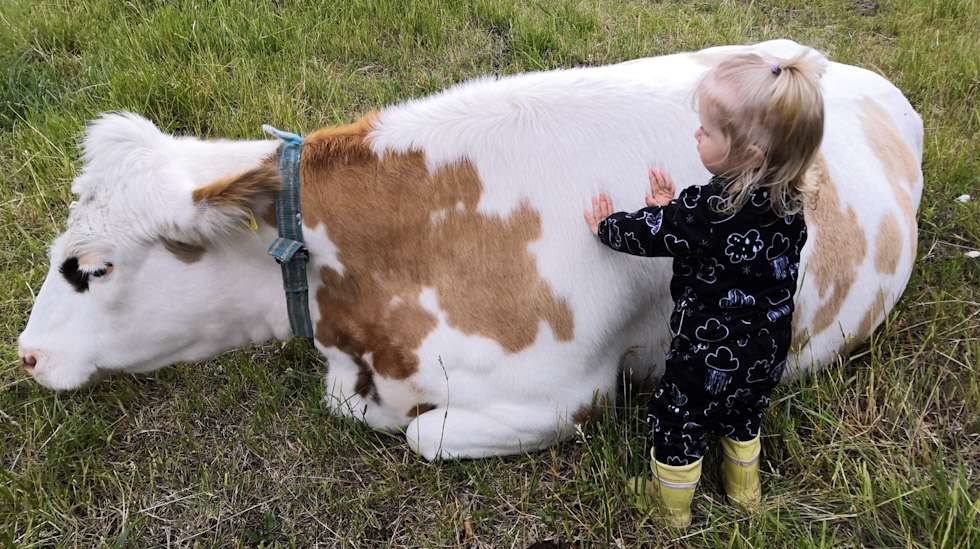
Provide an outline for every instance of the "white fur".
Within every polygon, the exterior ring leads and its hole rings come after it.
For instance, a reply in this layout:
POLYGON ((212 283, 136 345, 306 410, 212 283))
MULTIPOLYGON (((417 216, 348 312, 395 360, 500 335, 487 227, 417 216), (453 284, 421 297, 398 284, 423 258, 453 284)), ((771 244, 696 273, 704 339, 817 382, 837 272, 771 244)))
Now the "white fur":
MULTIPOLYGON (((691 108, 691 89, 706 69, 695 54, 687 53, 606 66, 472 80, 435 95, 383 109, 371 138, 376 152, 423 150, 431 169, 466 158, 474 164, 484 185, 478 210, 507 216, 525 200, 541 215, 543 236, 529 247, 539 271, 557 296, 568 301, 574 315, 574 339, 559 342, 547 324, 540 324, 532 346, 510 354, 493 340, 460 332, 448 323, 435 289, 425 289, 419 299, 439 322, 419 348, 420 370, 403 381, 374 376, 379 401, 354 395, 358 367, 339 350, 317 345, 331 364, 326 376, 327 402, 335 412, 362 419, 378 429, 406 429, 410 446, 428 458, 500 455, 542 448, 574 433, 571 417, 598 397, 614 398, 616 378, 624 364, 637 376, 649 376, 662 368, 669 309, 669 260, 633 258, 601 247, 586 230, 581 213, 593 193, 606 190, 621 210, 641 207, 648 166, 664 166, 679 183, 700 185, 709 175, 699 163, 693 137, 698 118, 691 108), (413 419, 407 413, 421 402, 437 407, 413 419)), ((76 387, 99 369, 143 371, 179 360, 194 360, 265 338, 283 338, 287 330, 278 269, 264 254, 261 238, 229 228, 226 216, 194 207, 189 198, 192 188, 256 164, 276 146, 271 142, 215 143, 166 136, 147 121, 129 114, 105 116, 94 124, 85 140, 85 169, 73 187, 82 202, 71 214, 68 231, 51 247, 52 267, 20 344, 39 356, 36 380, 52 388, 76 387), (117 270, 86 294, 76 294, 56 272, 61 260, 83 247, 112 258, 117 270), (198 264, 183 266, 152 241, 159 233, 225 242, 198 264), (129 327, 116 335, 112 326, 129 327)), ((882 78, 862 69, 831 63, 823 82, 829 119, 823 151, 843 204, 856 209, 870 249, 833 328, 820 333, 796 360, 787 377, 830 363, 859 323, 879 287, 884 287, 889 310, 905 288, 914 258, 905 250, 894 275, 881 277, 873 266, 877 224, 887 212, 904 219, 856 116, 862 96, 871 96, 891 114, 908 146, 921 160, 922 122, 899 91, 882 78)), ((344 272, 335 248, 322 226, 305 228, 313 254, 312 276, 324 265, 344 272)), ((804 275, 798 299, 811 312, 824 300, 804 275)), ((801 46, 781 39, 752 47, 788 58, 801 46)), ((921 174, 912 184, 914 205, 919 205, 921 174)), ((704 52, 744 51, 750 47, 724 47, 704 52)), ((310 299, 314 322, 324 314, 310 299)), ((311 276, 311 293, 317 290, 320 277, 311 276)), ((804 248, 804 272, 813 245, 804 248)), ((913 238, 901 220, 903 239, 913 238)))
POLYGON ((90 126, 83 141, 85 166, 71 188, 79 197, 70 210, 67 230, 54 241, 49 252, 51 267, 32 310, 29 322, 18 341, 21 355, 32 354, 38 362, 32 374, 39 383, 54 389, 72 389, 84 384, 99 371, 147 372, 180 361, 197 361, 233 349, 289 335, 278 266, 265 254, 265 245, 276 236, 268 227, 260 235, 249 232, 241 221, 230 222, 225 214, 192 204, 191 191, 209 181, 247 169, 275 150, 276 142, 203 141, 164 135, 150 122, 133 114, 106 114, 90 126), (110 262, 114 269, 104 277, 90 279, 88 292, 78 293, 58 271, 66 258, 83 255, 91 270, 110 262), (205 243, 208 250, 197 263, 186 264, 164 249, 159 236, 205 243))

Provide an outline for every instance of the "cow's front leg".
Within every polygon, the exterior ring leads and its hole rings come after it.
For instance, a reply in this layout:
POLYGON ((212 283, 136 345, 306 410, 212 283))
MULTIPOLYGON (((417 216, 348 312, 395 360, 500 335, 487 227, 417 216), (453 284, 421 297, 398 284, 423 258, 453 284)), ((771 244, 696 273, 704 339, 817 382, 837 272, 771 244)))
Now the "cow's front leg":
POLYGON ((373 372, 363 365, 358 365, 351 356, 332 347, 327 348, 317 346, 328 362, 328 370, 325 376, 325 389, 324 404, 335 414, 363 421, 373 428, 389 431, 401 430, 409 421, 408 417, 384 405, 378 393, 373 372))
POLYGON ((552 409, 511 406, 495 406, 475 411, 450 407, 440 407, 419 415, 407 426, 406 433, 409 446, 428 460, 462 458, 481 458, 490 456, 515 454, 543 449, 572 434, 574 430, 573 423, 552 409))

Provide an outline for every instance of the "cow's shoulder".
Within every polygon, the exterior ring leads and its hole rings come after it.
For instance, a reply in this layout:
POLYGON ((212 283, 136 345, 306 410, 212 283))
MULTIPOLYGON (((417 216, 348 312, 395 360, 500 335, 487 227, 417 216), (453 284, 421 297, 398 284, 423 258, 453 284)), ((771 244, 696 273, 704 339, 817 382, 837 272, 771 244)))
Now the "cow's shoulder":
POLYGON ((476 208, 485 187, 473 163, 465 157, 432 169, 428 163, 424 149, 376 152, 372 148, 373 113, 350 125, 318 130, 308 136, 302 157, 304 231, 322 231, 333 247, 338 266, 321 268, 315 298, 320 312, 315 335, 321 346, 339 348, 382 376, 403 380, 420 368, 419 346, 437 329, 450 330, 464 337, 477 337, 494 341, 504 353, 519 353, 534 343, 543 325, 558 341, 569 341, 574 333, 571 308, 540 275, 528 246, 541 236, 541 216, 534 206, 525 201, 506 214, 484 212, 476 208))

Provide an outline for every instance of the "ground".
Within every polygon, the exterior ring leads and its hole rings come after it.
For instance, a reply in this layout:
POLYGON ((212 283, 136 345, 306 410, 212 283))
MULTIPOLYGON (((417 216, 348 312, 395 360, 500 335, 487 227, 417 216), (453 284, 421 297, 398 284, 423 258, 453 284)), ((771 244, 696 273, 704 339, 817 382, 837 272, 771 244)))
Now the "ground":
POLYGON ((980 7, 977 0, 811 1, 707 2, 382 0, 294 2, 73 1, 5 0, 0 7, 0 488, 0 543, 25 547, 42 545, 415 546, 520 546, 551 539, 596 546, 635 545, 806 547, 980 547, 980 260, 963 256, 980 245, 980 169, 977 165, 980 7), (692 528, 682 535, 629 506, 623 481, 646 466, 640 410, 646 394, 628 387, 622 403, 573 441, 533 455, 431 465, 409 451, 404 441, 328 415, 320 402, 323 365, 305 343, 296 342, 229 354, 203 364, 184 364, 149 376, 112 378, 90 389, 56 395, 27 380, 18 367, 15 343, 47 268, 46 245, 64 224, 83 124, 103 110, 126 109, 141 113, 169 131, 209 136, 256 138, 263 122, 298 131, 350 120, 374 107, 426 94, 475 75, 610 63, 633 58, 780 37, 814 45, 837 60, 872 68, 897 83, 924 118, 926 133, 919 258, 903 300, 869 344, 821 374, 782 388, 764 422, 764 512, 753 519, 726 504, 710 454, 692 528), (953 200, 964 192, 975 196, 969 203, 953 200))

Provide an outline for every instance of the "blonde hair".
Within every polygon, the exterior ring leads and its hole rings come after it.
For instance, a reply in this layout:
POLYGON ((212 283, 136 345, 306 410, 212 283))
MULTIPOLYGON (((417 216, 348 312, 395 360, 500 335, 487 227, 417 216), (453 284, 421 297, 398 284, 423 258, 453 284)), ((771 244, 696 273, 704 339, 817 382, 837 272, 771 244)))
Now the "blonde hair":
POLYGON ((726 199, 718 209, 730 213, 738 211, 757 188, 768 188, 773 211, 780 216, 798 213, 815 194, 815 185, 803 177, 816 155, 823 136, 824 122, 824 106, 819 81, 827 66, 826 57, 807 47, 803 52, 788 60, 763 56, 756 53, 737 54, 725 60, 705 75, 696 88, 695 95, 696 108, 715 123, 728 141, 727 161, 734 167, 722 175, 730 180, 726 199))

